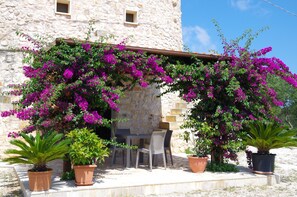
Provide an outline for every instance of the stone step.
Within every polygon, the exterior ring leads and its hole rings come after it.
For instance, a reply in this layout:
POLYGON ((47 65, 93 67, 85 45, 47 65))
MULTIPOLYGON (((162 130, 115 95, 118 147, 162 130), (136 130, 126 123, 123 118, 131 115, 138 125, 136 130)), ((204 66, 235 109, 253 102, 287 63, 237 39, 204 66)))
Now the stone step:
POLYGON ((168 129, 173 130, 177 131, 175 130, 180 130, 180 126, 182 125, 182 122, 160 122, 159 124, 159 128, 162 129, 168 129))
POLYGON ((184 121, 184 117, 183 117, 176 115, 168 115, 170 116, 166 116, 165 120, 168 122, 183 122, 184 121))
POLYGON ((171 109, 171 113, 170 111, 171 115, 181 115, 186 113, 187 109, 183 109, 185 108, 181 109, 171 109))
POLYGON ((169 129, 173 130, 177 130, 181 128, 179 127, 184 123, 180 122, 170 122, 169 127, 169 129))
POLYGON ((187 109, 187 103, 177 102, 176 104, 175 102, 175 107, 178 109, 187 109))
POLYGON ((159 128, 164 129, 170 129, 170 123, 168 122, 160 122, 159 124, 159 128))

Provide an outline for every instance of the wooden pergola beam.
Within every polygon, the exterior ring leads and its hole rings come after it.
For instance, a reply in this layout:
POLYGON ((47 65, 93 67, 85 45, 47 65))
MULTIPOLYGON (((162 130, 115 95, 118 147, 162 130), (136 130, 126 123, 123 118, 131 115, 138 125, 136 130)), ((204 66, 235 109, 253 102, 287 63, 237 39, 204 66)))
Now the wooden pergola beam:
MULTIPOLYGON (((160 49, 143 47, 133 46, 125 46, 126 50, 134 51, 136 51, 134 52, 141 51, 151 54, 161 55, 174 57, 184 59, 189 59, 192 57, 196 57, 202 60, 209 61, 217 61, 222 56, 218 55, 211 54, 195 53, 187 52, 170 50, 160 49)), ((63 42, 65 42, 70 45, 73 45, 79 42, 83 43, 86 41, 78 41, 71 39, 69 39, 57 38, 55 42, 56 45, 58 45, 62 43, 63 42)))

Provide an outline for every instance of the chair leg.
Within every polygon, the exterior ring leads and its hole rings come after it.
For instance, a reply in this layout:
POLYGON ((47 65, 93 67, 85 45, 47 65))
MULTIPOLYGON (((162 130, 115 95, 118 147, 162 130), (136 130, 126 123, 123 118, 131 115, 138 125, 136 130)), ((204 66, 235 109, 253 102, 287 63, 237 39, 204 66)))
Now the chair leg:
POLYGON ((139 150, 137 150, 136 161, 136 168, 138 168, 139 156, 139 150))
POLYGON ((115 155, 116 153, 115 154, 115 150, 116 152, 115 147, 113 147, 112 152, 111 165, 112 166, 115 162, 115 155))
POLYGON ((166 163, 168 162, 167 159, 167 149, 165 147, 164 151, 165 155, 166 163))
POLYGON ((170 147, 169 150, 171 161, 172 167, 173 165, 173 159, 171 149, 170 147))
POLYGON ((124 155, 125 151, 126 150, 122 149, 122 157, 123 167, 125 164, 125 153, 124 155))
POLYGON ((130 159, 131 167, 134 163, 133 158, 133 151, 131 150, 127 150, 130 151, 130 159))
POLYGON ((162 155, 163 157, 163 161, 165 169, 166 169, 166 164, 165 153, 163 151, 162 155))
POLYGON ((150 169, 152 172, 152 154, 153 153, 149 152, 149 161, 150 169))

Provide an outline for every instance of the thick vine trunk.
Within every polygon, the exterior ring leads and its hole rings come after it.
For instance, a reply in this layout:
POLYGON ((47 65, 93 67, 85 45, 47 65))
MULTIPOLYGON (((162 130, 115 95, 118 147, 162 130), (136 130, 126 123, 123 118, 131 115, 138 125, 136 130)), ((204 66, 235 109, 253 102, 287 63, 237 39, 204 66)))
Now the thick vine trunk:
POLYGON ((223 157, 223 149, 219 147, 216 147, 212 149, 211 154, 211 163, 213 163, 220 164, 224 162, 223 157))
POLYGON ((63 172, 66 173, 64 172, 69 172, 73 169, 71 169, 72 165, 71 167, 71 161, 68 154, 67 154, 63 160, 63 172))

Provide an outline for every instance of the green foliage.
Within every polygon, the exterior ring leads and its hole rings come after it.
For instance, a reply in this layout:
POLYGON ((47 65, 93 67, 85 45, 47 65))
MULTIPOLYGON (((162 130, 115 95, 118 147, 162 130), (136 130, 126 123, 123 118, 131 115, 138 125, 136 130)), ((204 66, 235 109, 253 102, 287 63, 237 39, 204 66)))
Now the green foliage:
POLYGON ((208 163, 207 167, 206 168, 207 171, 216 172, 239 172, 239 169, 235 166, 237 165, 226 163, 208 163))
POLYGON ((296 147, 297 145, 297 140, 296 136, 297 134, 296 130, 288 129, 288 127, 280 125, 279 123, 273 122, 256 121, 254 122, 249 124, 249 128, 247 131, 247 135, 245 139, 246 146, 247 145, 253 146, 257 148, 258 148, 258 153, 262 153, 265 154, 269 153, 269 150, 272 149, 288 147, 296 147))
POLYGON ((59 134, 55 132, 49 132, 41 136, 39 132, 37 132, 35 138, 32 134, 28 135, 24 133, 20 133, 20 136, 25 140, 19 139, 15 139, 10 141, 10 143, 19 149, 9 149, 4 153, 15 155, 8 158, 3 159, 3 161, 8 162, 12 164, 18 164, 16 163, 25 164, 34 164, 32 171, 46 171, 47 169, 46 164, 50 161, 58 159, 62 159, 69 150, 69 146, 70 140, 62 140, 64 134, 59 134))
POLYGON ((183 135, 185 141, 191 144, 190 145, 185 151, 186 153, 187 154, 195 155, 199 157, 204 157, 211 153, 211 148, 212 142, 211 138, 215 135, 217 135, 217 132, 205 122, 201 123, 196 121, 196 119, 191 118, 186 121, 182 127, 183 128, 191 128, 193 129, 189 132, 190 131, 185 131, 184 136, 183 135))
POLYGON ((97 162, 101 163, 105 160, 103 159, 108 156, 109 152, 104 143, 102 139, 98 138, 98 136, 89 129, 87 128, 83 128, 81 129, 75 129, 71 131, 66 135, 72 142, 70 146, 70 150, 69 152, 70 158, 72 161, 74 165, 86 165, 93 164, 97 162))
POLYGON ((297 128, 297 112, 296 114, 297 108, 297 89, 282 80, 281 81, 279 77, 269 75, 268 80, 268 85, 275 90, 279 99, 280 100, 284 101, 284 106, 280 107, 274 106, 273 109, 275 116, 282 120, 283 122, 292 128, 297 128))
POLYGON ((103 140, 103 142, 107 147, 108 145, 115 146, 121 148, 129 149, 133 150, 137 150, 138 148, 138 146, 134 145, 128 146, 128 145, 124 143, 120 143, 115 140, 116 139, 112 139, 110 140, 103 140))

